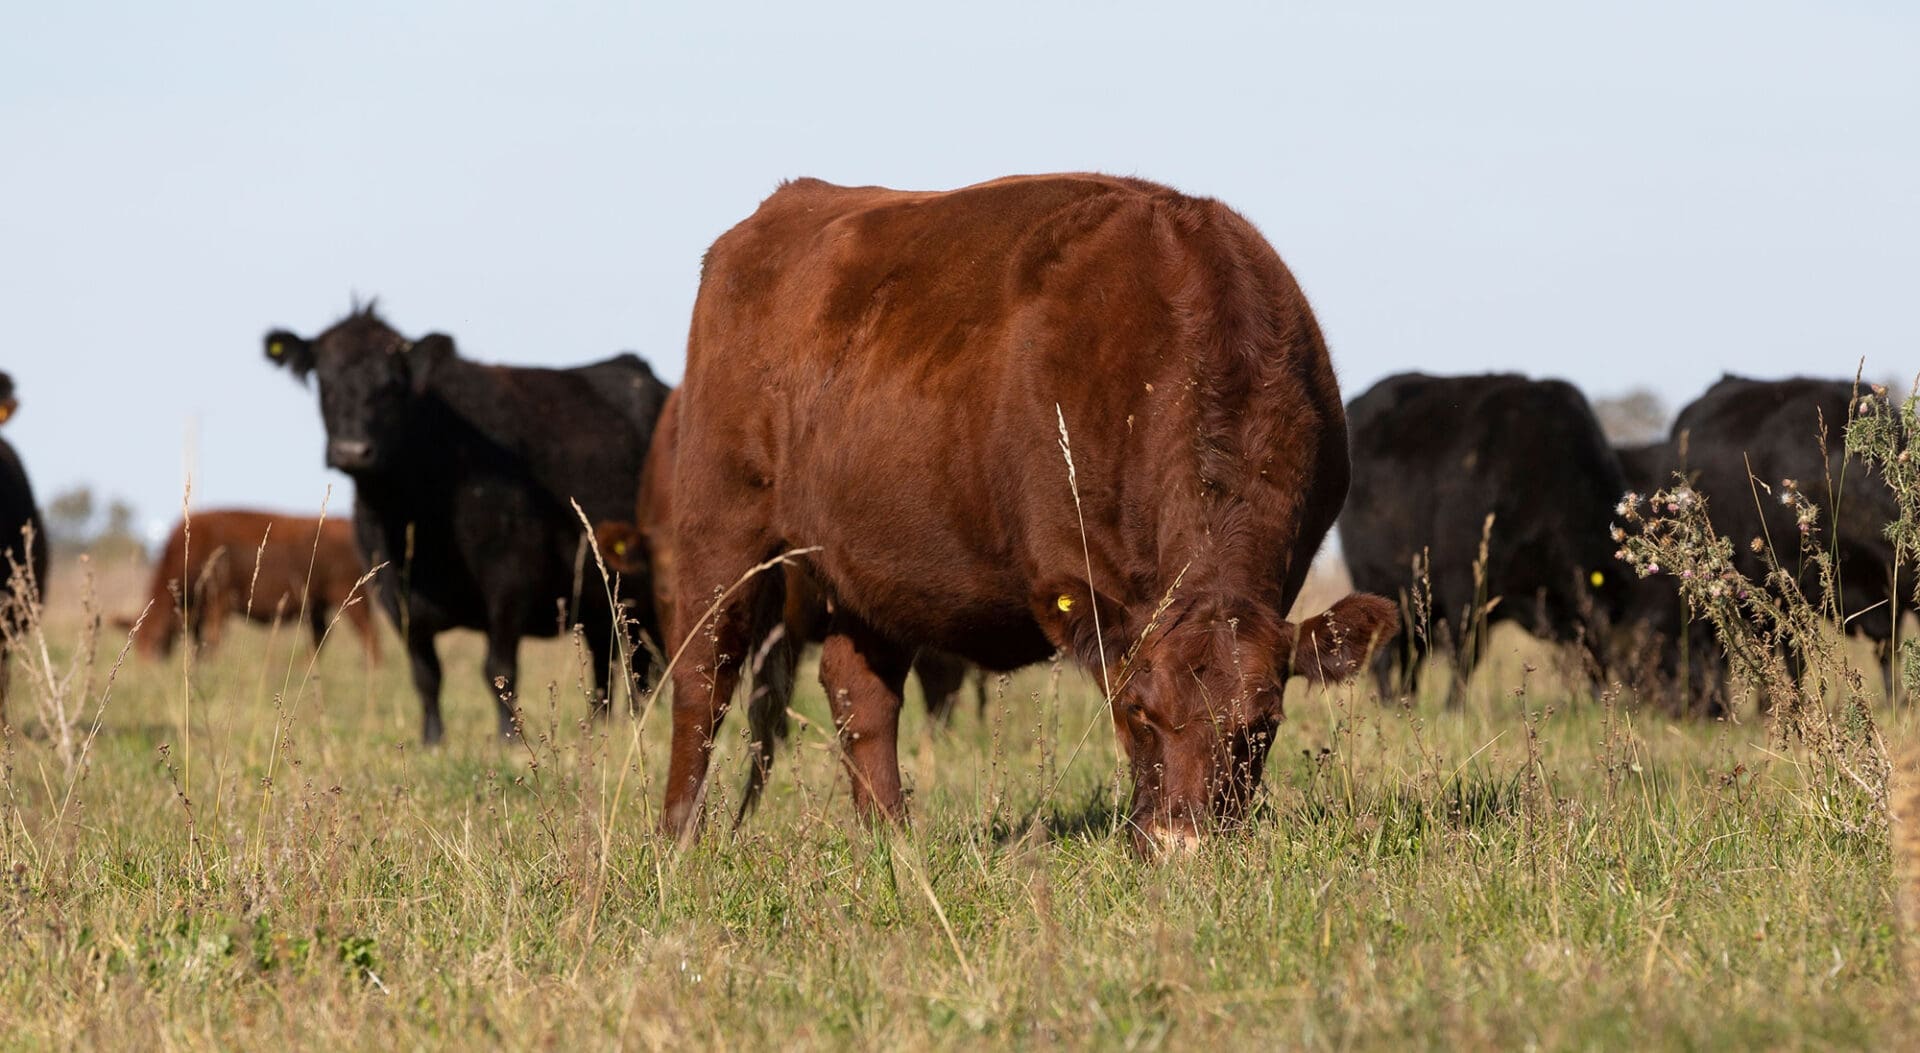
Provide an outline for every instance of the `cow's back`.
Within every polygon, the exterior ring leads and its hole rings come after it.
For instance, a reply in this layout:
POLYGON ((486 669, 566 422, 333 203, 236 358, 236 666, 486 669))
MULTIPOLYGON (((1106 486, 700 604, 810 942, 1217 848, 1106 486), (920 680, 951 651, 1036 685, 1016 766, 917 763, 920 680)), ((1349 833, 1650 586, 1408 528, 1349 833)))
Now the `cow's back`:
MULTIPOLYGON (((1790 478, 1827 514, 1835 505, 1829 484, 1839 488, 1842 534, 1862 543, 1878 537, 1895 512, 1892 496, 1881 477, 1856 460, 1846 460, 1844 435, 1856 391, 1852 382, 1809 378, 1766 381, 1726 375, 1675 417, 1672 444, 1683 450, 1690 477, 1713 504, 1712 514, 1732 529, 1757 530, 1762 519, 1752 496, 1771 497, 1764 488, 1778 488, 1790 478)), ((1766 524, 1794 527, 1793 515, 1776 499, 1757 502, 1767 509, 1766 524)))
POLYGON ((172 607, 183 590, 192 590, 191 603, 218 603, 231 610, 261 619, 296 613, 311 571, 315 569, 315 519, 247 509, 213 509, 193 512, 172 530, 155 565, 149 598, 158 610, 172 607))
MULTIPOLYGON (((509 477, 543 494, 571 519, 570 502, 577 501, 595 519, 625 515, 632 507, 634 490, 667 390, 640 358, 629 353, 586 365, 561 369, 489 365, 457 359, 434 371, 426 394, 441 403, 463 426, 437 441, 492 448, 471 450, 464 460, 471 470, 509 477)), ((419 442, 435 442, 434 436, 422 435, 419 442)))

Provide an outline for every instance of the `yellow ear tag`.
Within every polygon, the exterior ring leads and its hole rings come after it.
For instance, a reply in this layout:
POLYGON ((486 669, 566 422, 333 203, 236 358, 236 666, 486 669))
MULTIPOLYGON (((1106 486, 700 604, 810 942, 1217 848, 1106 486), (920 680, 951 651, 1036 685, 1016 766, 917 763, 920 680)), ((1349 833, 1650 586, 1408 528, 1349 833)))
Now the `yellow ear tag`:
POLYGON ((269 344, 268 349, 269 355, 273 357, 282 357, 284 350, 283 342, 275 341, 269 344))
POLYGON ((623 541, 617 541, 612 545, 612 550, 615 555, 625 555, 627 550, 627 544, 623 541))
POLYGON ((1603 586, 1606 578, 1602 572, 1596 570, 1590 573, 1589 580, 1592 586, 1596 588, 1603 586))
POLYGON ((1057 598, 1056 603, 1057 608, 1063 612, 1070 612, 1074 605, 1074 600, 1070 595, 1062 594, 1057 598))

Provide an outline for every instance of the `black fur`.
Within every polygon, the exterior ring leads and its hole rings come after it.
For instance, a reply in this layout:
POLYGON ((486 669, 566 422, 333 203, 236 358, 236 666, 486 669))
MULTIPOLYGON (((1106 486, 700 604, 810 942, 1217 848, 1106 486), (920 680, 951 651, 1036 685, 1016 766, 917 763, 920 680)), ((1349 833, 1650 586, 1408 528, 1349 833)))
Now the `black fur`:
MULTIPOLYGON (((1630 571, 1615 562, 1608 527, 1625 485, 1620 466, 1584 396, 1564 382, 1503 375, 1447 377, 1403 373, 1383 380, 1348 405, 1352 483, 1337 529, 1356 590, 1403 597, 1413 585, 1412 560, 1425 548, 1430 551, 1433 637, 1442 638, 1441 619, 1460 634, 1462 613, 1476 604, 1474 570, 1486 515, 1494 513, 1482 602, 1498 599, 1487 622, 1511 621, 1546 639, 1583 641, 1596 670, 1604 670, 1608 630, 1631 594, 1630 571)), ((1399 651, 1411 687, 1421 652, 1417 632, 1402 630, 1399 651)), ((1385 693, 1393 655, 1375 659, 1385 693)))
MULTIPOLYGON (((614 626, 573 500, 593 522, 632 515, 641 466, 667 389, 634 354, 565 370, 482 365, 459 357, 451 339, 437 333, 409 342, 368 308, 360 309, 310 342, 281 330, 267 335, 268 357, 301 375, 316 374, 328 437, 328 463, 354 477, 357 538, 370 565, 387 564, 375 579, 377 595, 406 642, 423 708, 423 739, 435 743, 443 733, 438 701, 441 675, 432 639, 449 628, 476 628, 487 635, 486 679, 498 702, 501 733, 514 734, 513 686, 522 636, 555 636, 563 626, 579 625, 594 661, 602 711, 606 704, 614 626)), ((647 574, 622 581, 621 595, 652 639, 659 640, 647 574)))
MULTIPOLYGON (((48 557, 45 531, 24 466, 12 445, 0 438, 0 721, 4 721, 8 674, 7 663, 9 643, 24 624, 24 605, 38 604, 44 594, 48 557), (31 596, 16 594, 12 586, 15 565, 28 571, 31 596)), ((12 379, 0 371, 0 418, 9 417, 16 407, 12 379)))

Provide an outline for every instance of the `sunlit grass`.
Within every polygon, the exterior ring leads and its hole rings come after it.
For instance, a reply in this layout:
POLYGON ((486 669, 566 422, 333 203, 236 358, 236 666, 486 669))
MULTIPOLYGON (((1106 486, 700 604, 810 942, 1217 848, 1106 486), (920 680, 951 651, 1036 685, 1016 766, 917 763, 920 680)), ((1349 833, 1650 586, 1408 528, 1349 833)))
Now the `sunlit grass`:
MULTIPOLYGON (((1363 689, 1294 693, 1252 827, 1171 866, 1140 863, 1114 831, 1124 801, 1109 722, 1083 674, 1037 668, 993 688, 990 708, 935 734, 910 696, 901 756, 915 823, 882 836, 856 826, 811 669, 766 802, 738 836, 726 829, 745 766, 739 716, 728 721, 703 841, 678 854, 653 833, 669 714, 588 723, 576 655, 563 642, 529 643, 522 663, 529 736, 523 745, 496 741, 474 636, 445 639, 447 745, 423 752, 403 660, 368 670, 350 639, 325 651, 310 678, 303 634, 236 627, 193 673, 191 776, 180 664, 124 666, 73 790, 24 689, 15 693, 5 789, 0 1034, 19 1046, 742 1046, 1024 1046, 1591 1047, 1898 1046, 1913 1036, 1884 834, 1837 826, 1810 795, 1807 771, 1752 723, 1684 723, 1579 696, 1530 640, 1502 631, 1462 708, 1381 708, 1363 689)), ((50 620, 55 662, 82 636, 81 613, 71 599, 50 620)), ((106 639, 84 721, 90 723, 118 642, 106 639)), ((1906 740, 1911 720, 1882 712, 1888 736, 1906 740)))

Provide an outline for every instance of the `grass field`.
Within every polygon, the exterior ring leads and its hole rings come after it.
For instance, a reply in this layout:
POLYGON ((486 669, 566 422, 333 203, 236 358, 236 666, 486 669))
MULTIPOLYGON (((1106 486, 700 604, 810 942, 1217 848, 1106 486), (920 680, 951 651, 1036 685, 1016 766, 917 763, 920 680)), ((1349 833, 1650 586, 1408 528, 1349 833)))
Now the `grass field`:
MULTIPOLYGON (((191 669, 126 661, 106 691, 119 642, 109 638, 64 692, 82 741, 64 742, 36 677, 65 675, 85 630, 80 566, 58 566, 46 654, 17 657, 5 758, 0 1043, 10 1047, 256 1048, 919 1047, 995 1046, 1409 1048, 1897 1048, 1920 1038, 1903 956, 1887 827, 1814 760, 1747 723, 1690 723, 1571 693, 1537 644, 1502 632, 1465 706, 1381 707, 1364 688, 1294 693, 1254 826, 1169 865, 1142 864, 1114 828, 1124 802, 1109 722, 1080 673, 1035 668, 997 686, 984 719, 966 708, 949 731, 930 731, 911 697, 902 756, 915 816, 911 829, 878 835, 855 825, 809 669, 793 748, 781 757, 769 801, 738 835, 724 821, 744 769, 738 719, 728 722, 706 839, 679 853, 652 834, 668 714, 587 724, 579 664, 564 643, 530 644, 524 656, 528 741, 495 741, 475 637, 447 638, 449 743, 429 753, 416 745, 418 713, 396 643, 369 669, 349 638, 329 647, 314 667, 295 634, 239 627, 191 669)), ((100 568, 101 607, 132 607, 136 570, 100 568)), ((1895 742, 1909 738, 1908 714, 1882 710, 1880 728, 1895 742)))

